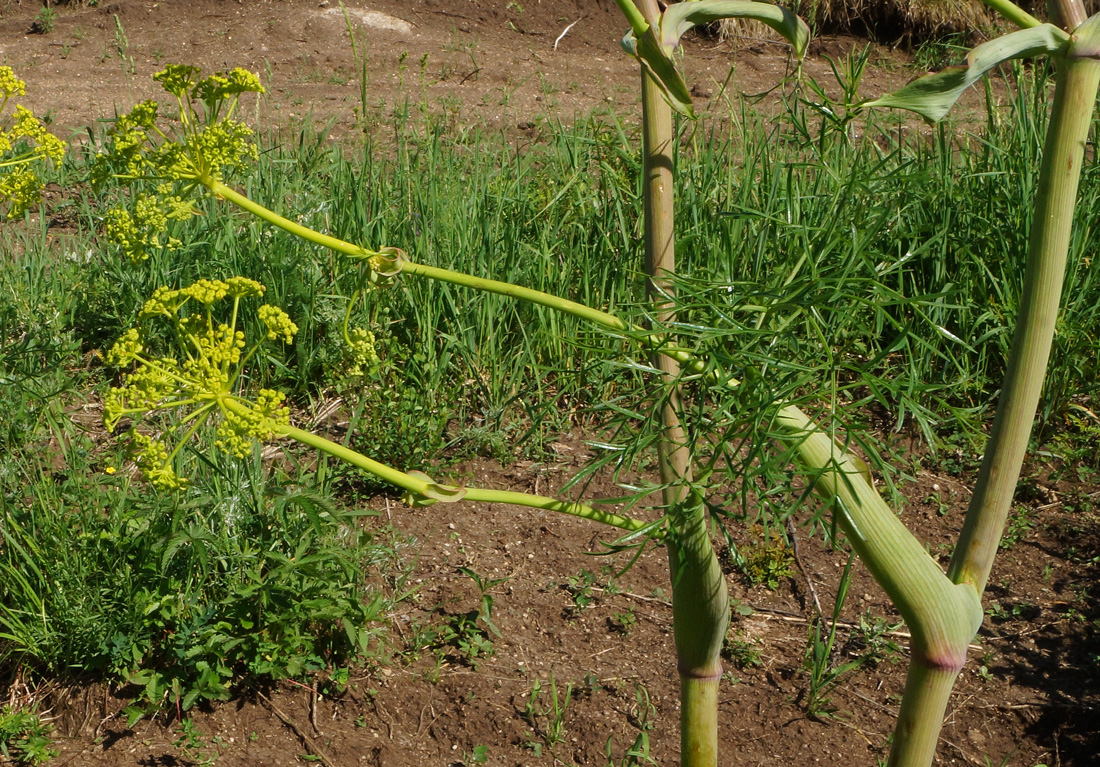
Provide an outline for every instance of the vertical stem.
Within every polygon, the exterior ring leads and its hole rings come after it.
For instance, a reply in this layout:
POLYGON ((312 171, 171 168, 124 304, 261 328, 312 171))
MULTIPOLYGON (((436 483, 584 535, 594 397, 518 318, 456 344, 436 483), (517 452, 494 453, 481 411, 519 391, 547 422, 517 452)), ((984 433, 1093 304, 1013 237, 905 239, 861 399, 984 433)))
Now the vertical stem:
POLYGON ((964 527, 947 575, 956 583, 970 583, 980 593, 984 591, 1012 501, 1040 397, 1059 309, 1081 165, 1100 80, 1100 62, 1088 59, 1067 59, 1059 62, 1056 88, 1039 181, 1021 305, 1006 374, 992 430, 964 527))
MULTIPOLYGON (((644 227, 646 270, 648 276, 647 291, 658 322, 671 321, 675 315, 669 299, 673 289, 670 277, 675 273, 673 164, 673 133, 671 109, 662 97, 659 86, 649 74, 642 70, 644 212, 644 227)), ((674 494, 666 496, 666 504, 671 505, 682 502, 686 496, 686 488, 681 481, 690 480, 690 452, 678 413, 678 392, 673 389, 662 409, 662 425, 665 438, 661 446, 661 473, 664 484, 676 483, 677 487, 670 487, 674 494)), ((667 355, 657 352, 652 355, 652 364, 661 371, 666 383, 673 381, 680 372, 679 363, 667 355)))
MULTIPOLYGON (((667 544, 672 582, 674 635, 681 686, 681 767, 715 767, 718 763, 717 734, 717 699, 722 671, 720 653, 728 625, 728 595, 724 576, 712 547, 704 503, 689 490, 691 479, 691 448, 680 420, 679 393, 675 383, 681 369, 674 358, 654 352, 651 362, 660 371, 668 393, 661 411, 662 438, 658 447, 664 502, 672 517, 671 533, 667 544)), ((675 273, 674 229, 673 129, 671 109, 653 78, 643 69, 642 73, 644 220, 647 290, 658 323, 675 318, 669 297, 673 289, 670 277, 675 273)), ((640 0, 639 7, 649 25, 657 27, 660 17, 656 0, 640 0)))
POLYGON ((945 713, 955 681, 961 669, 961 664, 956 668, 936 668, 915 652, 911 659, 893 740, 888 767, 927 767, 932 764, 937 747, 945 713))
MULTIPOLYGON (((1100 82, 1100 62, 1088 59, 1061 59, 1053 105, 1041 166, 1021 307, 997 412, 964 527, 947 574, 952 582, 971 587, 979 598, 984 591, 1014 494, 1039 401, 1058 314, 1084 148, 1100 82)), ((927 652, 914 649, 889 763, 890 767, 927 767, 933 761, 951 689, 965 659, 932 646, 927 652)))

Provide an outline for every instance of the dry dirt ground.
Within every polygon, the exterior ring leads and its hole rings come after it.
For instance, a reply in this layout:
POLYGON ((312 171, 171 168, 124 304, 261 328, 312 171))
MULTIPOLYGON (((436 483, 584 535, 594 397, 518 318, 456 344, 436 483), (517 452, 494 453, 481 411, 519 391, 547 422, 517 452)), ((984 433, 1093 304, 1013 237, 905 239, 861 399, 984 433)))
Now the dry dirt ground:
MULTIPOLYGON (((435 509, 409 510, 381 497, 373 502, 384 520, 419 543, 408 550, 418 591, 392 615, 395 649, 415 647, 417 627, 445 622, 477 608, 477 595, 460 566, 505 581, 494 587, 494 653, 474 663, 457 653, 407 652, 386 665, 357 671, 344 692, 328 696, 290 684, 192 715, 202 738, 184 745, 175 718, 127 726, 117 715, 126 702, 120 693, 97 686, 74 689, 51 699, 62 752, 55 765, 290 765, 313 760, 339 766, 588 765, 624 764, 624 752, 645 733, 655 764, 677 764, 677 699, 664 552, 650 549, 624 576, 611 578, 612 562, 588 554, 599 549, 598 532, 578 520, 496 506, 461 506, 445 518, 435 509), (571 684, 569 704, 552 716, 551 679, 562 702, 571 684)), ((332 133, 349 136, 362 125, 383 124, 406 103, 453 119, 522 132, 541 118, 567 118, 609 107, 628 114, 634 110, 635 69, 617 48, 623 25, 611 0, 347 0, 355 49, 340 5, 324 0, 125 0, 59 7, 51 31, 29 34, 41 5, 29 0, 0 0, 0 59, 27 81, 29 107, 50 115, 62 136, 156 93, 149 76, 168 62, 197 64, 208 70, 242 65, 260 73, 270 90, 250 117, 263 126, 332 121, 332 133), (363 84, 355 53, 367 58, 363 84)), ((944 765, 1090 765, 1096 763, 1100 664, 1095 595, 1100 539, 1092 491, 1045 481, 1047 468, 1035 465, 1021 504, 1031 514, 993 573, 989 615, 953 698, 938 757, 944 765)), ((821 764, 873 765, 884 755, 903 680, 907 639, 890 604, 858 564, 833 666, 876 648, 875 662, 844 676, 829 694, 832 716, 808 716, 805 654, 811 623, 822 609, 827 615, 846 557, 799 533, 797 555, 775 591, 749 585, 730 567, 730 586, 741 607, 731 630, 731 656, 721 698, 722 764, 772 767, 821 764), (859 629, 860 619, 888 627, 886 635, 859 629)), ((790 66, 785 47, 762 38, 725 42, 692 40, 687 64, 700 110, 715 104, 733 64, 737 88, 754 93, 772 87, 790 66)), ((903 518, 943 557, 957 534, 971 476, 947 474, 940 462, 925 461, 907 486, 903 518)), ((507 468, 478 463, 463 470, 480 485, 548 491, 581 464, 585 447, 565 439, 557 463, 507 468)), ((863 85, 869 94, 907 78, 902 57, 884 50, 863 85)), ((840 55, 852 41, 826 39, 814 51, 840 55)), ((824 78, 825 61, 812 54, 806 69, 824 78)), ((737 542, 751 550, 754 534, 741 531, 737 542)))
MULTIPOLYGON (((50 113, 62 136, 161 92, 150 76, 168 63, 195 63, 207 71, 239 66, 258 72, 270 91, 251 118, 261 125, 288 125, 311 117, 319 124, 331 119, 337 132, 355 130, 361 109, 368 125, 388 122, 394 108, 407 104, 453 115, 456 121, 513 129, 545 117, 569 119, 611 106, 627 114, 635 110, 637 72, 617 43, 626 29, 612 0, 530 0, 521 3, 502 0, 349 0, 342 6, 331 0, 102 0, 88 7, 62 5, 48 34, 29 34, 42 5, 31 0, 0 0, 0 60, 14 67, 27 84, 26 104, 37 112, 50 113)), ((737 88, 750 93, 771 89, 791 67, 787 47, 763 33, 734 44, 702 39, 693 40, 686 62, 700 110, 706 108, 729 80, 731 64, 737 88)), ((902 58, 883 50, 864 84, 868 93, 879 92, 907 77, 902 58)), ((816 43, 806 73, 824 78, 828 67, 820 54, 842 55, 855 41, 829 39, 816 43)))

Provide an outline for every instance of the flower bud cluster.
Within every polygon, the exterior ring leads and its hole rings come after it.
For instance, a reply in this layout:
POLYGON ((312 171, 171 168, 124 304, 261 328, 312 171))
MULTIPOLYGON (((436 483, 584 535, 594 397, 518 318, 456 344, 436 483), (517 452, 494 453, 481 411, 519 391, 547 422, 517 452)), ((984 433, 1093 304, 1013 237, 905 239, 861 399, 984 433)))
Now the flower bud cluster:
POLYGON ((110 366, 131 369, 122 376, 121 384, 110 390, 105 401, 104 422, 112 432, 124 418, 139 419, 148 415, 190 410, 189 414, 163 425, 159 440, 131 428, 137 464, 149 482, 159 489, 172 490, 186 486, 176 474, 172 464, 183 443, 210 418, 217 418, 215 446, 238 458, 250 454, 253 444, 274 438, 280 426, 289 424, 289 411, 282 393, 265 388, 251 401, 235 393, 244 367, 264 340, 291 341, 298 328, 281 309, 265 304, 257 310, 267 329, 263 339, 248 350, 244 332, 235 328, 241 300, 263 297, 265 286, 253 280, 234 276, 226 280, 201 280, 181 289, 158 288, 145 303, 139 319, 168 321, 183 346, 178 356, 156 356, 150 353, 149 342, 138 327, 126 330, 105 357, 110 366), (232 304, 230 323, 215 323, 213 307, 224 300, 232 304), (167 447, 164 436, 183 429, 186 423, 185 437, 172 449, 167 447))
MULTIPOLYGON (((40 200, 41 182, 35 172, 27 166, 46 160, 57 165, 63 159, 66 149, 66 143, 50 133, 32 111, 21 105, 16 105, 10 127, 4 128, 0 122, 0 206, 6 206, 8 218, 18 217, 40 200)), ((25 95, 25 83, 17 78, 9 66, 0 66, 0 116, 11 97, 25 95)))
POLYGON ((355 327, 348 329, 346 339, 348 346, 348 354, 352 363, 348 371, 351 376, 361 376, 375 370, 380 363, 376 348, 376 337, 373 333, 364 329, 355 327))
POLYGON ((246 409, 226 411, 224 420, 217 430, 216 446, 226 452, 239 458, 244 458, 251 454, 253 444, 269 440, 273 437, 275 428, 289 423, 289 408, 283 404, 285 397, 281 392, 268 389, 261 389, 253 406, 246 409))
POLYGON ((223 181, 225 174, 241 168, 259 158, 251 128, 230 118, 240 94, 265 92, 256 75, 239 68, 200 79, 197 66, 171 65, 153 77, 179 103, 178 122, 173 129, 157 125, 161 117, 158 103, 151 100, 139 103, 128 113, 118 117, 108 134, 107 149, 96 158, 91 175, 97 186, 112 178, 127 179, 134 187, 153 179, 156 191, 135 191, 127 204, 109 211, 105 234, 133 261, 143 261, 152 251, 177 248, 180 242, 166 233, 169 220, 185 220, 193 214, 192 203, 184 201, 198 185, 223 181))
POLYGON ((193 204, 173 195, 166 196, 146 194, 138 194, 133 205, 133 211, 120 207, 109 210, 106 217, 105 233, 110 240, 117 245, 132 263, 140 263, 148 258, 151 250, 161 249, 175 250, 183 243, 178 239, 167 234, 168 220, 185 220, 193 214, 193 204))
POLYGON ((258 313, 259 318, 267 327, 266 340, 276 340, 281 338, 284 343, 290 343, 298 330, 297 326, 281 308, 269 305, 264 305, 259 308, 258 313))

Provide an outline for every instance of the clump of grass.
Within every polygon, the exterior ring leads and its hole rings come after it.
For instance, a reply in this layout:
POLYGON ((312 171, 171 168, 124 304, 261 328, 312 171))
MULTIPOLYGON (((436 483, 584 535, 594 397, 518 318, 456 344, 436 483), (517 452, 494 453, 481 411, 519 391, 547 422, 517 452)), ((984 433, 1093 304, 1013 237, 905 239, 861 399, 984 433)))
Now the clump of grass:
MULTIPOLYGON (((946 38, 954 38, 960 35, 968 37, 978 30, 991 28, 993 17, 977 0, 856 0, 850 3, 839 0, 805 0, 791 7, 819 32, 854 32, 882 42, 902 41, 909 45, 934 44, 946 38)), ((718 23, 716 31, 720 38, 740 37, 758 39, 774 39, 776 34, 759 23, 737 19, 728 19, 718 23)))
POLYGON ((319 496, 265 475, 256 464, 210 463, 182 502, 133 495, 128 478, 113 471, 123 457, 97 455, 86 437, 66 433, 69 449, 58 455, 71 475, 30 468, 16 485, 5 484, 0 500, 5 545, 0 553, 0 630, 4 638, 0 660, 60 678, 77 669, 136 685, 135 717, 168 704, 186 709, 200 701, 228 699, 237 685, 304 676, 372 656, 386 599, 366 585, 373 569, 391 556, 385 544, 355 527, 356 513, 340 511, 319 496))

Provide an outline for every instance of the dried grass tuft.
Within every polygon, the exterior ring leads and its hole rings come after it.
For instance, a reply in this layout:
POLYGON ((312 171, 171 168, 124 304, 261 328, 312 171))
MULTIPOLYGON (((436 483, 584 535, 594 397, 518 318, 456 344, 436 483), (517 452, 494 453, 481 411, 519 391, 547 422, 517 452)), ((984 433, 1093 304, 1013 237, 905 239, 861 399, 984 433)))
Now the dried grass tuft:
MULTIPOLYGON (((849 32, 866 35, 880 42, 902 42, 911 44, 952 34, 967 33, 992 27, 992 16, 978 0, 808 0, 793 8, 819 32, 849 32)), ((720 39, 734 37, 773 39, 775 34, 759 23, 739 20, 726 20, 717 25, 717 34, 720 39)))

